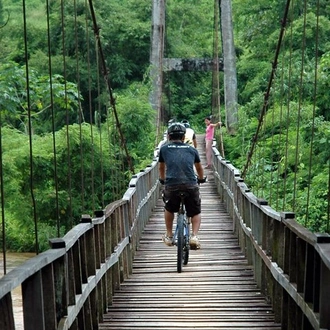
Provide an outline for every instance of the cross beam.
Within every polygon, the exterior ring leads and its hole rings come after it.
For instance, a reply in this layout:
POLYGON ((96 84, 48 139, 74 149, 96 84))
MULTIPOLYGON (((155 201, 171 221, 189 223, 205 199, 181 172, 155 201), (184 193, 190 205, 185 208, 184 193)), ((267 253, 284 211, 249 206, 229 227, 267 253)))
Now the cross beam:
MULTIPOLYGON (((163 72, 174 71, 211 71, 215 68, 214 61, 213 59, 207 58, 194 58, 190 59, 176 58, 163 58, 162 64, 162 68, 163 72)), ((219 71, 223 71, 223 58, 219 59, 219 71)))

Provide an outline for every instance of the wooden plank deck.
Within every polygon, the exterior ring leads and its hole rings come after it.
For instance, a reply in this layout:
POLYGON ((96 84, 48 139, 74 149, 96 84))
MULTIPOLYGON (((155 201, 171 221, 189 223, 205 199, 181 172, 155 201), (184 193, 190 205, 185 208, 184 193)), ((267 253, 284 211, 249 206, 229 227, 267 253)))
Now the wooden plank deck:
MULTIPOLYGON (((133 274, 121 284, 119 291, 115 293, 113 303, 108 309, 108 313, 104 315, 104 322, 99 325, 99 329, 108 330, 136 330, 165 329, 169 330, 188 329, 208 330, 213 329, 249 329, 280 330, 281 326, 275 323, 272 309, 258 289, 254 280, 252 271, 240 249, 237 240, 232 231, 232 222, 217 195, 212 171, 207 170, 209 181, 201 186, 202 206, 202 223, 199 235, 202 246, 200 250, 190 251, 189 264, 183 267, 182 273, 176 273, 176 247, 168 247, 161 241, 161 237, 165 230, 163 215, 163 203, 160 199, 143 233, 133 266, 133 274)), ((205 164, 205 154, 200 151, 203 164, 205 164)), ((197 141, 202 145, 201 136, 197 141)))

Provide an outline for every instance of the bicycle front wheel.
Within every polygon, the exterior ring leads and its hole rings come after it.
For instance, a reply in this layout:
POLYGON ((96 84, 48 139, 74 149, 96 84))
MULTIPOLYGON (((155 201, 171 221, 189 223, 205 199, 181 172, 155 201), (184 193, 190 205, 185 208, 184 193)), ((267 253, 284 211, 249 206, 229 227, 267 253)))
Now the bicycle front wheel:
POLYGON ((189 256, 189 252, 190 248, 189 239, 190 235, 189 230, 189 224, 186 222, 184 226, 184 239, 183 256, 183 264, 186 265, 188 264, 189 256))
POLYGON ((182 271, 183 260, 184 240, 184 216, 183 214, 179 214, 177 220, 177 269, 178 273, 181 273, 182 271))

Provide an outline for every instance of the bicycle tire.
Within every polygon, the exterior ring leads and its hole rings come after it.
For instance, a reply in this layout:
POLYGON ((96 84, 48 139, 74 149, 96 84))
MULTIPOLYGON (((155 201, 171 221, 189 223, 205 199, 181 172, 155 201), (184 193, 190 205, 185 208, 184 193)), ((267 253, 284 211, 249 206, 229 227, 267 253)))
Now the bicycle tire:
POLYGON ((184 216, 183 214, 179 214, 177 220, 177 272, 180 273, 182 272, 183 259, 184 245, 184 225, 183 220, 184 222, 184 216))
POLYGON ((189 231, 189 225, 186 221, 184 231, 184 240, 183 257, 183 264, 186 265, 188 264, 189 258, 189 252, 190 248, 189 239, 190 234, 189 231))

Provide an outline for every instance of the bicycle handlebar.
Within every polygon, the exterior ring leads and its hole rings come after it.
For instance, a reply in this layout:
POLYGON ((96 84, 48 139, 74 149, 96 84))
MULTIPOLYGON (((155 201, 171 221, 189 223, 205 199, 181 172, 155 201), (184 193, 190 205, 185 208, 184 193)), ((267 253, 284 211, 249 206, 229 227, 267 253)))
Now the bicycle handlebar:
MULTIPOLYGON (((197 178, 197 183, 199 184, 207 182, 207 176, 206 176, 202 179, 197 178)), ((159 179, 159 182, 163 185, 165 184, 165 180, 161 179, 159 179)))
POLYGON ((207 176, 206 176, 202 179, 197 178, 197 180, 198 184, 205 183, 207 180, 207 176))

